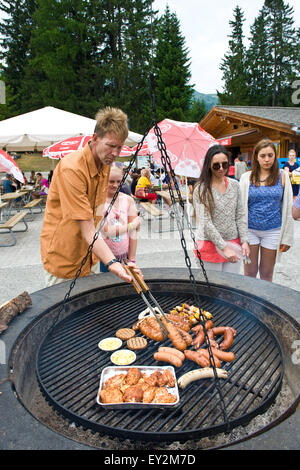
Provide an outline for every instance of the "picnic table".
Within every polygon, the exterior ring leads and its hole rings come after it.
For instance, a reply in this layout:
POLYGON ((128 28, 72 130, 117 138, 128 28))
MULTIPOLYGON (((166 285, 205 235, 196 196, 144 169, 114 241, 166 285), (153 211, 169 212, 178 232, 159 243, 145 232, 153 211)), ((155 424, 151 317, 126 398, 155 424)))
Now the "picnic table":
POLYGON ((21 189, 14 192, 8 193, 3 194, 1 197, 3 202, 8 202, 7 213, 7 217, 9 217, 17 199, 21 197, 22 202, 26 204, 27 200, 26 196, 30 195, 30 190, 21 189))

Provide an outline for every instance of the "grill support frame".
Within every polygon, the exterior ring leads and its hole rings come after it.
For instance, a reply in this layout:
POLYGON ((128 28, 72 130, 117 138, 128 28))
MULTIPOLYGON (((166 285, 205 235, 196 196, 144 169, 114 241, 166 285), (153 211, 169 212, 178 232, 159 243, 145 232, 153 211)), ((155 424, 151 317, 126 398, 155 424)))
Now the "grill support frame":
MULTIPOLYGON (((290 347, 294 339, 299 340, 299 320, 298 316, 299 294, 287 288, 283 288, 259 281, 246 280, 242 277, 233 275, 225 276, 219 274, 211 273, 210 278, 214 277, 215 283, 211 285, 220 298, 230 299, 235 291, 239 297, 239 301, 245 305, 253 303, 253 313, 260 318, 265 305, 274 307, 274 326, 271 318, 263 319, 273 326, 279 337, 289 338, 288 344, 284 345, 284 353, 286 360, 286 371, 289 383, 294 390, 294 400, 283 415, 257 433, 263 432, 277 424, 294 412, 299 402, 299 376, 290 360, 292 351, 290 347), (278 306, 274 306, 270 302, 273 298, 275 290, 280 292, 278 306), (284 309, 287 298, 289 301, 289 312, 293 314, 292 318, 284 309), (282 322, 286 328, 283 332, 282 322)), ((25 321, 17 329, 18 337, 12 349, 9 365, 12 371, 11 376, 11 383, 18 397, 24 406, 30 411, 30 397, 28 393, 28 384, 20 371, 25 367, 28 372, 27 378, 32 376, 32 361, 36 351, 31 351, 33 339, 39 330, 38 336, 42 337, 46 334, 57 311, 59 304, 54 303, 64 296, 66 285, 56 286, 55 293, 52 288, 43 290, 33 295, 33 309, 22 317, 25 321), (27 353, 25 358, 23 348, 27 343, 27 353)), ((96 275, 91 278, 80 280, 72 298, 71 303, 78 308, 97 301, 99 280, 96 275)), ((163 290, 163 284, 173 279, 175 283, 179 279, 185 280, 185 269, 170 270, 160 268, 159 272, 152 270, 144 270, 145 277, 148 283, 159 279, 161 289, 163 290)), ((114 286, 118 289, 120 283, 115 283, 115 276, 108 275, 100 279, 103 286, 100 294, 105 297, 105 288, 114 286)), ((67 317, 69 308, 67 306, 66 315, 67 317)))

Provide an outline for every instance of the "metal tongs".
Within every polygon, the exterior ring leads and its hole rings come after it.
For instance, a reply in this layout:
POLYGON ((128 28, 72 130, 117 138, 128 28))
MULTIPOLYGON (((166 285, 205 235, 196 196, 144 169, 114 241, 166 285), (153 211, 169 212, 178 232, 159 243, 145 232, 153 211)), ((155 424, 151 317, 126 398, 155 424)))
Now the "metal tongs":
POLYGON ((123 260, 122 262, 123 266, 127 273, 133 278, 132 283, 135 288, 137 292, 141 297, 151 312, 158 322, 160 326, 162 332, 165 337, 169 335, 166 327, 152 305, 151 306, 150 299, 154 304, 159 313, 166 322, 171 322, 166 316, 161 307, 151 292, 150 289, 143 279, 136 273, 132 267, 128 266, 128 260, 123 260))

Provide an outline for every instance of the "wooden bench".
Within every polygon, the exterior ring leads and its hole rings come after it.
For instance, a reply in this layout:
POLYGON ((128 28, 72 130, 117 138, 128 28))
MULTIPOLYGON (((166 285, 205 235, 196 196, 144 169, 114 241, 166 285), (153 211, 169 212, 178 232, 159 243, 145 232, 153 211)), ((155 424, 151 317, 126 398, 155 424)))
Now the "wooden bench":
POLYGON ((41 204, 43 202, 43 198, 38 198, 40 199, 34 199, 29 202, 25 205, 24 204, 23 209, 29 209, 30 214, 32 215, 35 213, 31 210, 35 207, 38 206, 40 210, 41 213, 43 211, 41 204))
POLYGON ((12 239, 11 243, 4 244, 0 244, 1 247, 9 246, 13 246, 15 245, 17 241, 15 236, 15 232, 24 232, 28 230, 28 226, 26 222, 25 217, 28 213, 28 210, 24 210, 14 215, 2 225, 0 225, 0 234, 2 233, 9 233, 12 239), (13 231, 12 229, 21 221, 25 224, 25 229, 23 230, 18 230, 14 232, 13 231), (2 230, 7 230, 4 232, 2 232, 2 230))

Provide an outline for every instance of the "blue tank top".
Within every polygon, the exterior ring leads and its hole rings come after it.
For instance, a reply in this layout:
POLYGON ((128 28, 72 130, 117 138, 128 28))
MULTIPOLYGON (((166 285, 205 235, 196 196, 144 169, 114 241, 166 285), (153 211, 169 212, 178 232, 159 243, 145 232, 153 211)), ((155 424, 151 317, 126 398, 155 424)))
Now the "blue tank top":
POLYGON ((280 228, 282 223, 281 204, 283 193, 283 188, 280 174, 276 185, 270 186, 256 186, 250 183, 248 202, 248 228, 256 230, 268 230, 280 228))

